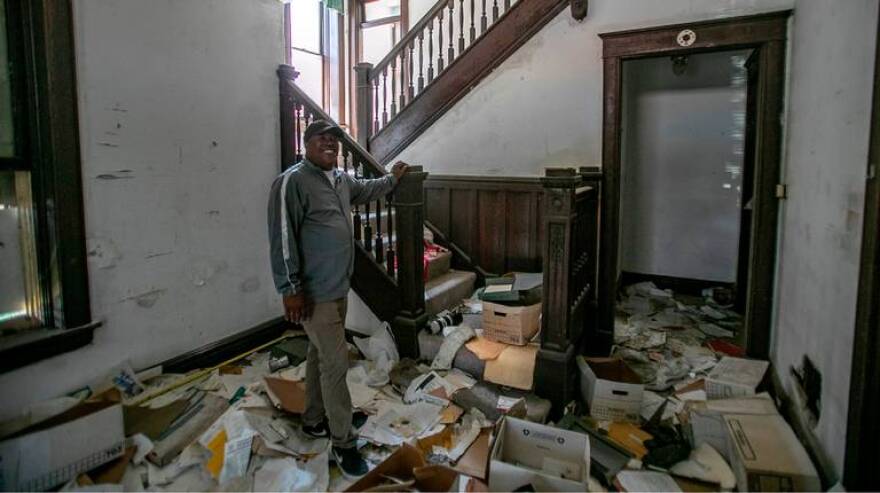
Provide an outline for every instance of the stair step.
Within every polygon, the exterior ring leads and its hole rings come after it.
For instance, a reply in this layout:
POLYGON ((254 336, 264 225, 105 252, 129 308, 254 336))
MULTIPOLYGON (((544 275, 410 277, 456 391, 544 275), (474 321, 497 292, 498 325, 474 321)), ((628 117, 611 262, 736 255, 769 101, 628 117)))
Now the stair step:
POLYGON ((444 251, 436 256, 428 259, 428 261, 426 278, 430 281, 439 277, 447 273, 451 270, 451 265, 452 253, 448 251, 444 251))
POLYGON ((425 286, 425 299, 426 311, 429 316, 433 316, 442 311, 454 307, 464 299, 472 295, 476 281, 476 274, 468 271, 452 270, 434 279, 428 281, 425 286))

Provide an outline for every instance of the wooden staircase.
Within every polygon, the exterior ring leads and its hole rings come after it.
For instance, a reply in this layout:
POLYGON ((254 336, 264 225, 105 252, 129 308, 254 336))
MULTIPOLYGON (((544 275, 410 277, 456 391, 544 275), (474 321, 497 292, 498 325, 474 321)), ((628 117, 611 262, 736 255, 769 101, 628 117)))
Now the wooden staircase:
POLYGON ((439 0, 418 23, 414 26, 376 66, 366 63, 357 65, 357 107, 356 130, 358 142, 381 163, 387 163, 475 86, 482 79, 498 66, 568 5, 571 0, 504 0, 500 5, 498 0, 439 0))

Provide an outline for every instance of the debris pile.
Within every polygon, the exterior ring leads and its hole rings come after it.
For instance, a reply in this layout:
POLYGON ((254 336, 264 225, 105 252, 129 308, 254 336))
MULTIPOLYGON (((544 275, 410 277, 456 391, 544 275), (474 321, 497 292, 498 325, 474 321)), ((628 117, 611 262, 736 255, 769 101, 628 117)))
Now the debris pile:
POLYGON ((278 340, 216 366, 180 374, 166 374, 159 368, 136 373, 125 363, 112 368, 104 380, 81 391, 25 410, 17 419, 0 424, 0 490, 129 491, 697 491, 777 489, 812 490, 821 487, 811 462, 769 396, 762 391, 769 363, 741 358, 734 340, 741 318, 721 302, 724 293, 709 292, 703 300, 677 296, 647 283, 630 286, 620 304, 613 354, 606 358, 577 358, 581 394, 550 421, 551 403, 532 393, 540 324, 540 275, 516 275, 492 281, 455 309, 441 314, 419 337, 421 360, 401 359, 388 326, 373 335, 353 340, 347 380, 355 413, 351 419, 359 433, 358 447, 371 472, 356 481, 346 479, 331 459, 329 439, 313 439, 300 429, 306 394, 305 360, 309 342, 302 332, 289 332, 278 340))

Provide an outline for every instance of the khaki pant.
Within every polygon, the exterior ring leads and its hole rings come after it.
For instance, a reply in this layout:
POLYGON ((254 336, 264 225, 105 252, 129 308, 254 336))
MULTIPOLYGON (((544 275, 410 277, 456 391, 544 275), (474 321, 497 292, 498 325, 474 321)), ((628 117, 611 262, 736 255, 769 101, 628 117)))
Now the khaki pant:
POLYGON ((329 424, 330 434, 333 445, 339 447, 353 447, 356 443, 356 437, 352 431, 352 405, 346 378, 349 365, 348 352, 344 330, 347 307, 347 298, 342 298, 334 301, 317 303, 310 319, 302 323, 309 340, 306 371, 306 407, 303 416, 303 423, 308 426, 314 426, 320 423, 326 415, 329 424))

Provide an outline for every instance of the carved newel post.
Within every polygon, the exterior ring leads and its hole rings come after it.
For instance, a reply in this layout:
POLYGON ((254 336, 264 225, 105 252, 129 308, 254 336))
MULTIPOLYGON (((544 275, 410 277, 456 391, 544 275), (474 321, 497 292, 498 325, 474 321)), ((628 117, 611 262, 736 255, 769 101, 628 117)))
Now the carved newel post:
POLYGON ((537 394, 550 400, 558 411, 576 395, 576 339, 580 331, 571 329, 583 320, 574 320, 572 305, 573 299, 570 273, 577 215, 576 202, 576 191, 583 179, 574 169, 562 168, 547 169, 542 181, 544 188, 544 208, 545 236, 543 258, 543 296, 541 342, 535 373, 535 389, 537 394))
POLYGON ((418 357, 418 332, 427 322, 427 314, 425 310, 424 269, 423 260, 424 252, 423 233, 424 221, 423 184, 428 174, 422 170, 422 166, 410 166, 400 181, 394 192, 395 222, 397 233, 398 274, 397 279, 400 295, 400 315, 393 321, 392 326, 401 356, 418 357))

